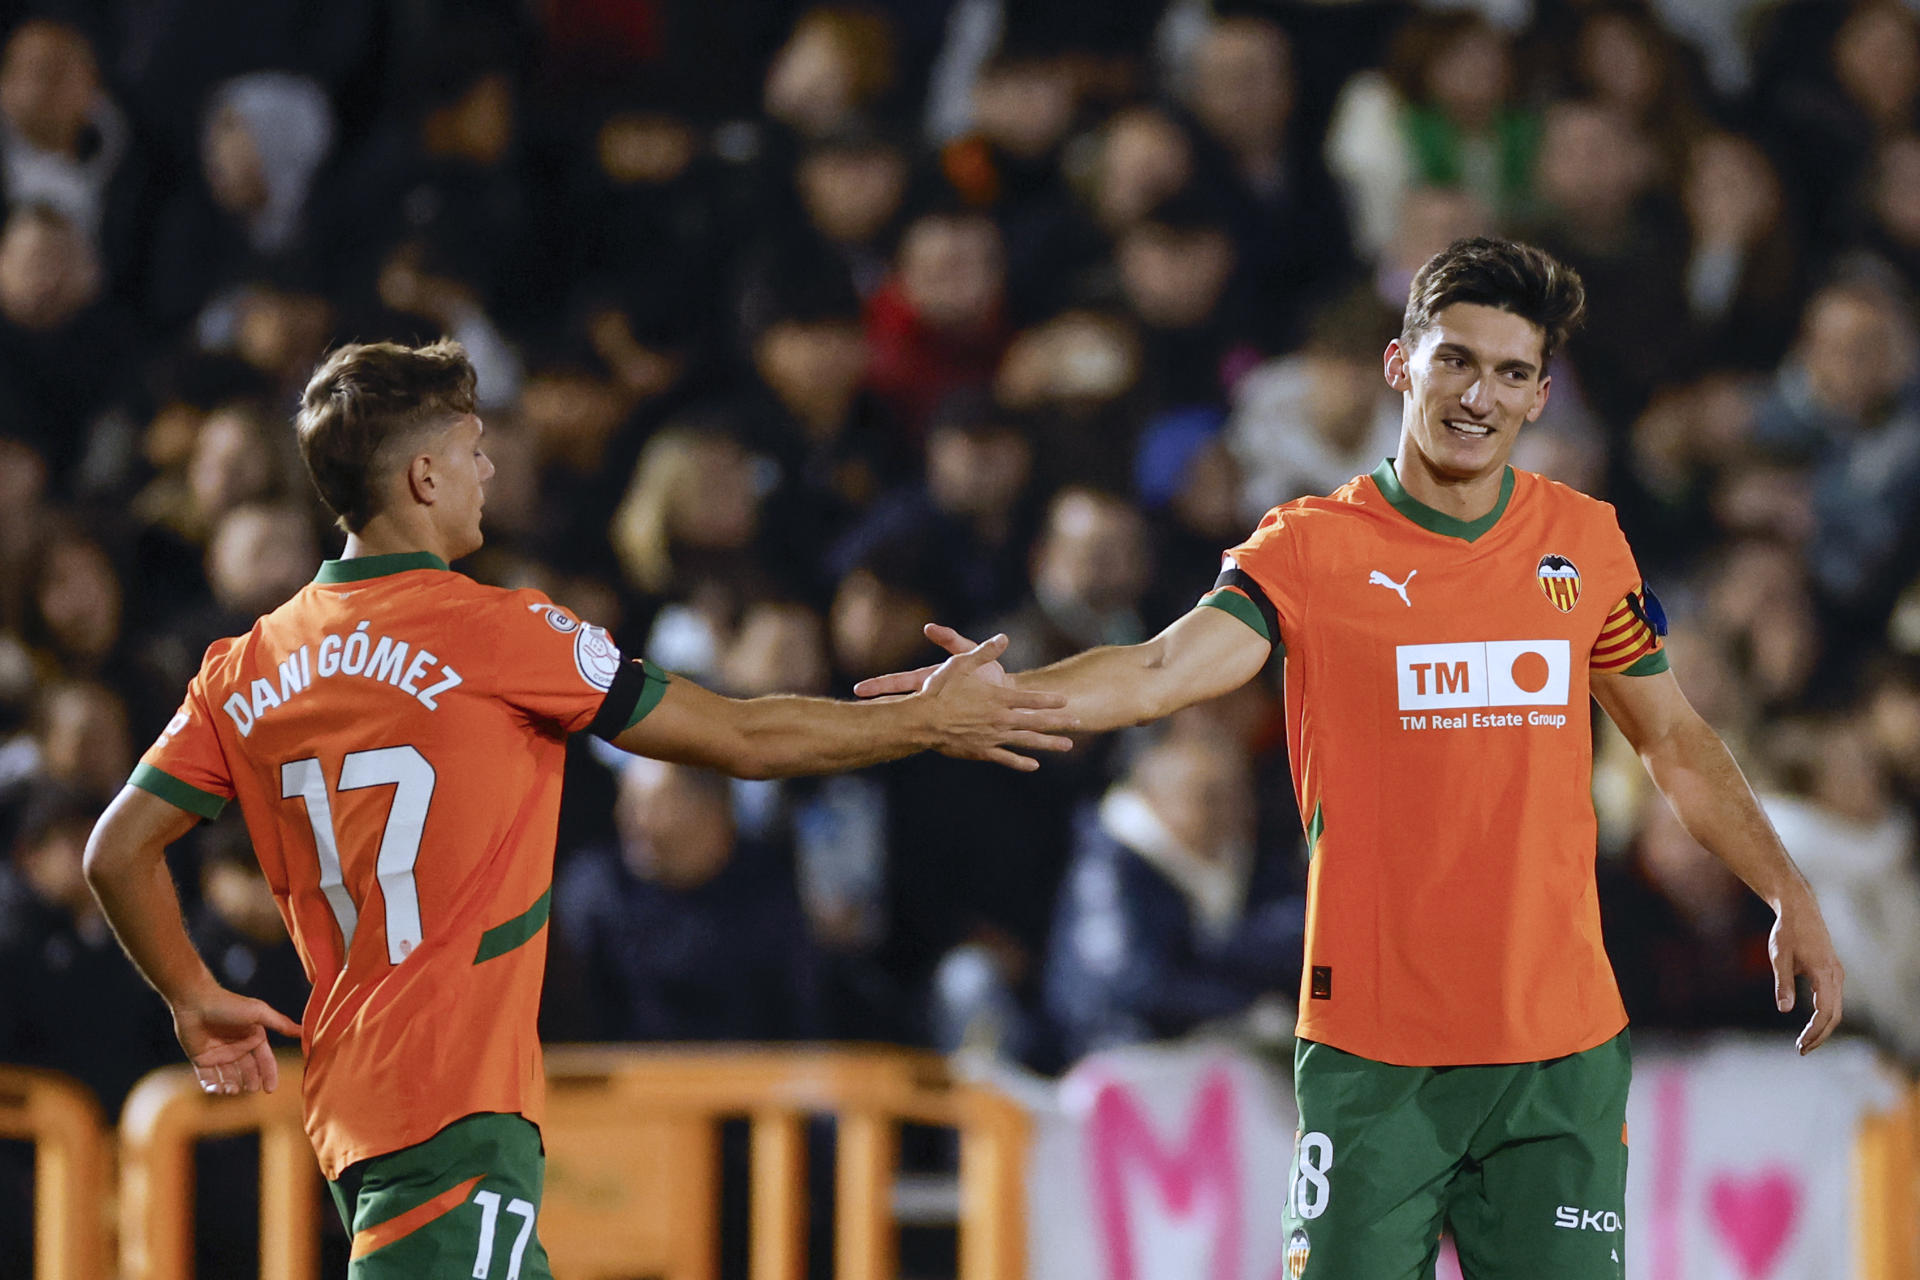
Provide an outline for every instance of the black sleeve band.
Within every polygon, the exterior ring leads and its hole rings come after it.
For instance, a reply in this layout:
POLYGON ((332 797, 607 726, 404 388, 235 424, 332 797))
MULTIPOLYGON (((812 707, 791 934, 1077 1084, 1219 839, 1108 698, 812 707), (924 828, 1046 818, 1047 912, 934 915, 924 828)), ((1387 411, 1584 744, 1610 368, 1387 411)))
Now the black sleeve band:
POLYGON ((643 662, 636 658, 623 663, 610 686, 594 719, 587 728, 588 732, 610 741, 626 729, 632 721, 648 682, 651 677, 643 662))
POLYGON ((1237 567, 1230 565, 1221 571, 1214 583, 1214 589, 1232 587, 1244 593, 1255 605, 1267 626, 1269 638, 1277 645, 1281 640, 1281 629, 1278 621, 1277 612, 1263 589, 1248 575, 1237 567))

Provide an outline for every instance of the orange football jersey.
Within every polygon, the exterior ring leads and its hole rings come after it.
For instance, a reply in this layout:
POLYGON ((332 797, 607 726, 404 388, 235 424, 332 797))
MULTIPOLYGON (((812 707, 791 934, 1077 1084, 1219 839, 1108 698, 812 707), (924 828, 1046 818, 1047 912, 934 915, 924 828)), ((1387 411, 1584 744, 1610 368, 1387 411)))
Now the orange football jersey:
MULTIPOLYGON (((477 584, 426 553, 327 562, 314 582, 243 635, 211 646, 179 712, 136 769, 131 783, 206 818, 237 798, 259 860, 314 986, 304 1020, 306 1126, 330 1179, 351 1163, 424 1141, 453 1120, 480 1111, 542 1116, 543 1074, 536 1030, 565 741, 599 716, 623 659, 605 632, 583 623, 536 591, 506 591, 477 584)), ((657 704, 665 679, 649 672, 628 724, 657 704)))
POLYGON ((1428 1066, 1538 1061, 1586 1050, 1616 1035, 1627 1020, 1602 942, 1595 876, 1596 825, 1591 796, 1590 669, 1651 675, 1667 663, 1644 604, 1644 588, 1611 507, 1547 479, 1509 468, 1496 509, 1473 523, 1450 518, 1407 496, 1389 462, 1324 498, 1304 498, 1271 511, 1248 540, 1228 553, 1220 585, 1204 602, 1233 612, 1284 646, 1289 742, 1296 792, 1310 841, 1309 903, 1298 1034, 1380 1062, 1428 1066))

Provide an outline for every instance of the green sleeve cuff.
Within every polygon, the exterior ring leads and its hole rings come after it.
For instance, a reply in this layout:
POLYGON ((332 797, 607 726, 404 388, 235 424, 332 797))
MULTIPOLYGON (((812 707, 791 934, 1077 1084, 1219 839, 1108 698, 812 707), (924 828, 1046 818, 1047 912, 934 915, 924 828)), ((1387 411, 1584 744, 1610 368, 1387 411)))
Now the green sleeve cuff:
POLYGON ((149 764, 143 762, 138 764, 129 779, 129 785, 145 791, 181 809, 207 820, 213 820, 221 814, 228 801, 224 798, 197 788, 149 764))
POLYGON ((645 666, 645 680, 639 696, 622 732, 633 727, 655 708, 664 696, 669 682, 669 676, 648 662, 645 666))
POLYGON ((1216 608, 1240 620, 1271 644, 1279 654, 1285 655, 1285 645, 1271 634, 1258 606, 1243 593, 1227 588, 1220 588, 1208 593, 1199 602, 1199 606, 1216 608))
POLYGON ((1666 651, 1663 647, 1643 656, 1621 673, 1628 676, 1650 676, 1669 671, 1670 665, 1666 651))

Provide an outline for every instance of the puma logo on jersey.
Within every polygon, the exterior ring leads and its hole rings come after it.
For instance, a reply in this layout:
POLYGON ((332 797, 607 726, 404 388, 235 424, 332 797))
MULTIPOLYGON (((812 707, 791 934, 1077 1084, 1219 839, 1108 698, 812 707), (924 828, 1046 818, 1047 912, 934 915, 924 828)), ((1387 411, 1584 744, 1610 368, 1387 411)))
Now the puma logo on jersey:
POLYGON ((1368 585, 1377 585, 1387 587, 1396 593, 1407 607, 1411 607, 1407 592, 1407 586, 1417 574, 1417 569, 1409 572, 1406 579, 1397 583, 1381 571, 1375 570, 1370 573, 1368 585))

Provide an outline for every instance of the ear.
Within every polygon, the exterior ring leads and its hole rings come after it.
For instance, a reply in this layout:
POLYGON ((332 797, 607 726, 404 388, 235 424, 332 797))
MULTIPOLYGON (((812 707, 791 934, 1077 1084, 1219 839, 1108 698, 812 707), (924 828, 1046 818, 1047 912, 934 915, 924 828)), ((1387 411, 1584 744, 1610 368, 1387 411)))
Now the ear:
POLYGON ((1388 385, 1397 392, 1405 393, 1411 390, 1411 382, 1409 366, 1409 354, 1402 346, 1399 339, 1395 338, 1388 343, 1384 355, 1384 377, 1388 385))
POLYGON ((426 506, 434 505, 437 500, 437 481, 433 455, 424 453, 415 455, 408 463, 406 477, 411 497, 416 503, 426 506))
POLYGON ((1534 401, 1532 406, 1526 415, 1526 422, 1533 422, 1537 420, 1548 403, 1551 385, 1551 374, 1542 378, 1536 391, 1534 401))

